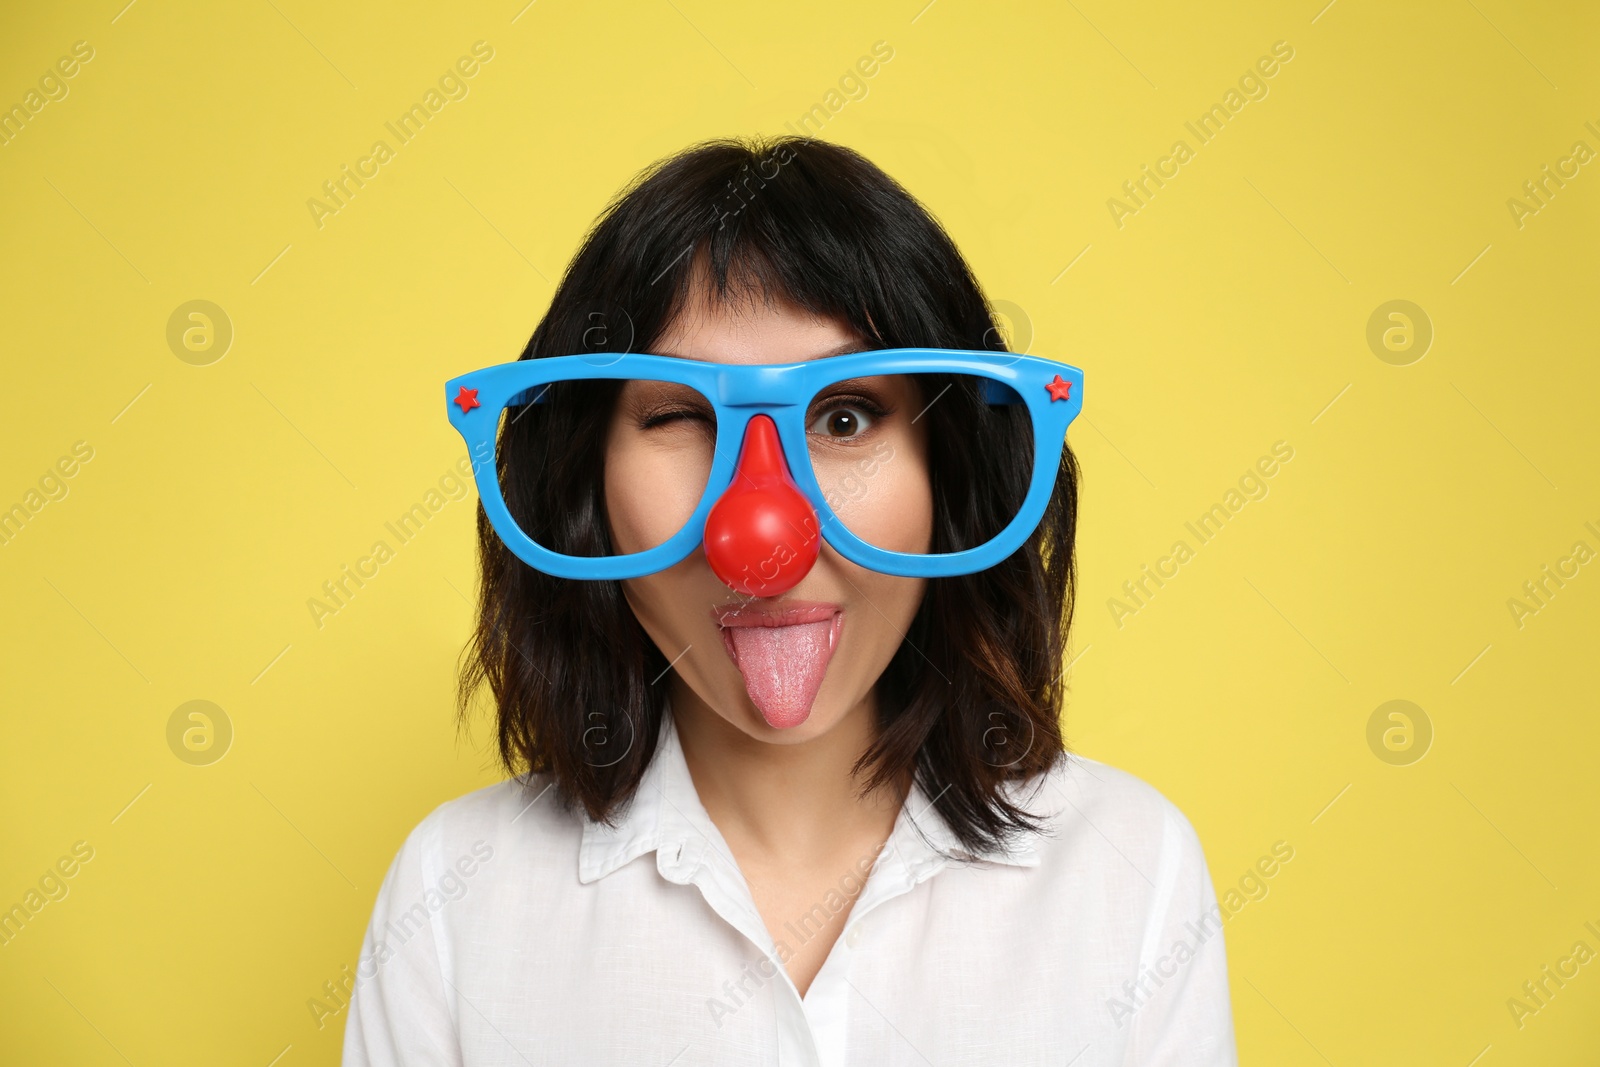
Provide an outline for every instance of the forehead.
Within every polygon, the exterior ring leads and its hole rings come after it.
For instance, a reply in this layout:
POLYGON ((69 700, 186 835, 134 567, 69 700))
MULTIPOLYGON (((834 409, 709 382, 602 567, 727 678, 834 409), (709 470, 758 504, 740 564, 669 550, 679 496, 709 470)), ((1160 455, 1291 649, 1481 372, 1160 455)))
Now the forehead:
POLYGON ((762 364, 804 361, 859 351, 869 347, 846 323, 816 316, 792 301, 776 297, 767 303, 758 296, 742 297, 731 294, 727 301, 712 301, 705 286, 696 286, 683 311, 668 326, 650 350, 656 354, 731 364, 762 364))

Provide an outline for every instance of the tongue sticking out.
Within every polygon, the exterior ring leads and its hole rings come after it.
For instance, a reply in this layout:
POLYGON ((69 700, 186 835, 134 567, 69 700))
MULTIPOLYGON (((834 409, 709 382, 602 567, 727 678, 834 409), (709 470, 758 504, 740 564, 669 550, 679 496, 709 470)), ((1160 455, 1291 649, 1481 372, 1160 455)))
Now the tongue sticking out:
POLYGON ((820 621, 782 626, 731 626, 722 630, 724 640, 743 678, 752 701, 770 726, 781 729, 797 726, 806 720, 822 683, 835 639, 834 618, 820 621))

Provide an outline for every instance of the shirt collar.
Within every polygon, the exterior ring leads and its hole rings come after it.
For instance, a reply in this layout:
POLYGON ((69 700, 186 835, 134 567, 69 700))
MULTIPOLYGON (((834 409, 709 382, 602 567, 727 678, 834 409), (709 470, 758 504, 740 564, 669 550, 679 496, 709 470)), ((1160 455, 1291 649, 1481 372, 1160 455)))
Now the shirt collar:
MULTIPOLYGON (((579 882, 593 883, 643 854, 656 850, 658 870, 672 882, 687 883, 713 848, 736 867, 726 842, 701 805, 684 757, 670 706, 663 709, 656 750, 629 805, 614 815, 614 825, 608 826, 585 817, 579 856, 579 882)), ((1040 862, 1031 832, 1014 839, 1005 846, 974 854, 962 846, 923 789, 913 782, 884 850, 897 857, 912 880, 919 882, 951 862, 951 857, 1035 868, 1040 862)))

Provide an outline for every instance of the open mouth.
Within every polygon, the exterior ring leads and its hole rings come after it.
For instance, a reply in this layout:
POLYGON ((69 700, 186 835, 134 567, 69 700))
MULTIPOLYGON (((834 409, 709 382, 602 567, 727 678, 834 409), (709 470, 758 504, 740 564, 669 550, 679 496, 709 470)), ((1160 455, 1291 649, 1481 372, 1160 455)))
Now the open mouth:
POLYGON ((794 602, 766 607, 755 603, 714 608, 712 613, 729 656, 742 675, 751 700, 769 726, 780 730, 797 726, 807 719, 842 631, 843 609, 835 604, 794 602))

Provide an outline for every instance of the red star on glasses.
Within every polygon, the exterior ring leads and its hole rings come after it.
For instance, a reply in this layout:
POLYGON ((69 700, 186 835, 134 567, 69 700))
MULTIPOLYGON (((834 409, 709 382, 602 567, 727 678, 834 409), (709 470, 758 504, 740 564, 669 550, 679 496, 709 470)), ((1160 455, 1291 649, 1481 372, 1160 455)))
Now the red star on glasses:
POLYGON ((470 389, 463 386, 459 391, 458 395, 453 402, 460 406, 463 414, 481 405, 477 399, 478 389, 470 389))
POLYGON ((1072 383, 1063 380, 1058 373, 1051 382, 1046 383, 1045 387, 1050 393, 1052 402, 1070 399, 1070 390, 1072 383))

